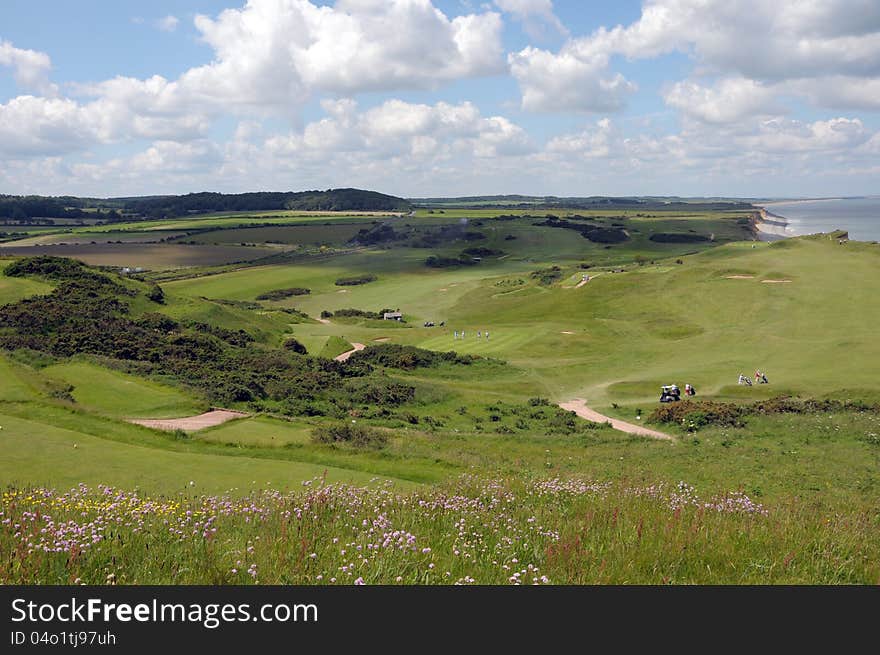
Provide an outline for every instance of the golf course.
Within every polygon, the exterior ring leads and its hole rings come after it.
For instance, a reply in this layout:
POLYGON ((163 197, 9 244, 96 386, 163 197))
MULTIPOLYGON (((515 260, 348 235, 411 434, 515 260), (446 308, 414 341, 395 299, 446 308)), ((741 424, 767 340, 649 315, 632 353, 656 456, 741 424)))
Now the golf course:
POLYGON ((410 211, 274 211, 213 213, 23 230, 0 244, 0 478, 5 490, 0 507, 0 583, 134 583, 408 584, 589 583, 877 583, 880 575, 880 383, 870 363, 880 355, 873 322, 880 319, 880 247, 835 233, 764 242, 757 239, 754 207, 732 203, 579 207, 507 207, 415 204, 410 211), (697 394, 675 403, 659 403, 661 386, 688 384, 697 394))

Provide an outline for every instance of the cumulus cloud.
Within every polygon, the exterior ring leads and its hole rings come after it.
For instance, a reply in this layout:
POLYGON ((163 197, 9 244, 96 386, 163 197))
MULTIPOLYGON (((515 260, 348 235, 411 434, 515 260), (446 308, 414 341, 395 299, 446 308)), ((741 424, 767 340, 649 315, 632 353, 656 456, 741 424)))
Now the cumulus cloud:
POLYGON ((522 93, 522 108, 528 111, 543 112, 571 111, 576 112, 608 112, 622 108, 627 97, 636 91, 636 85, 628 81, 620 74, 611 74, 607 71, 608 57, 598 52, 587 54, 569 46, 557 54, 532 47, 528 47, 517 53, 511 53, 508 58, 512 75, 518 80, 522 93))
MULTIPOLYGON (((491 11, 449 18, 428 0, 340 0, 333 6, 320 6, 308 0, 251 0, 242 8, 225 10, 218 17, 197 16, 194 23, 202 38, 214 51, 213 62, 187 70, 175 81, 156 75, 147 79, 121 77, 86 85, 70 85, 75 95, 87 98, 52 101, 46 98, 23 97, 0 106, 0 132, 11 134, 0 146, 6 152, 43 154, 55 147, 58 152, 135 138, 186 141, 202 137, 216 117, 230 113, 260 116, 275 113, 293 117, 314 93, 350 94, 377 90, 427 88, 458 79, 497 72, 503 68, 500 14, 491 11)), ((13 66, 20 83, 47 90, 50 59, 43 53, 18 49, 3 41, 0 45, 0 64, 13 66)), ((176 18, 168 15, 158 26, 170 29, 178 24, 176 18)), ((315 139, 329 126, 314 125, 310 137, 315 139)))
POLYGON ((498 13, 469 14, 451 19, 427 0, 341 0, 332 7, 318 6, 307 0, 251 0, 244 8, 226 10, 214 19, 199 15, 194 22, 204 41, 216 51, 216 62, 189 72, 182 81, 207 94, 251 98, 254 103, 300 102, 313 89, 345 95, 360 92, 412 88, 428 88, 457 79, 496 73, 502 71, 501 19, 498 13))
POLYGON ((677 108, 685 115, 700 121, 719 124, 736 122, 748 117, 762 115, 778 115, 786 112, 776 100, 776 91, 758 82, 745 78, 728 78, 722 80, 712 87, 706 87, 692 81, 683 81, 675 84, 665 92, 664 99, 667 105, 677 108))
POLYGON ((57 87, 49 82, 49 74, 52 67, 50 57, 45 53, 33 50, 16 48, 11 42, 0 40, 0 65, 13 68, 13 75, 16 82, 21 87, 47 95, 56 95, 57 87))
POLYGON ((307 124, 302 132, 273 137, 266 141, 266 148, 275 154, 316 154, 320 156, 343 152, 357 152, 376 159, 408 157, 415 158, 446 158, 460 155, 477 158, 512 156, 534 151, 535 147, 524 130, 503 116, 483 117, 477 107, 469 102, 454 104, 439 102, 432 105, 409 103, 394 98, 361 113, 352 99, 322 102, 329 117, 307 124))
MULTIPOLYGON (((792 90, 823 106, 838 108, 875 108, 878 104, 876 91, 880 78, 880 4, 873 0, 826 0, 822 2, 745 0, 645 0, 639 19, 627 26, 601 27, 590 35, 569 40, 556 54, 528 49, 511 58, 511 68, 522 89, 524 108, 547 109, 551 103, 526 100, 542 96, 540 75, 523 75, 522 60, 535 59, 534 70, 558 71, 557 85, 568 87, 582 81, 588 68, 591 72, 590 80, 617 79, 607 69, 613 55, 636 59, 653 58, 676 51, 689 54, 697 64, 697 74, 752 81, 764 85, 756 88, 762 100, 751 107, 757 114, 767 109, 763 89, 775 88, 779 92, 792 90), (841 84, 824 84, 834 80, 841 84)), ((717 111, 712 95, 735 94, 736 88, 729 83, 711 92, 683 85, 667 96, 674 102, 689 96, 704 94, 700 102, 707 120, 739 119, 748 109, 739 97, 736 101, 741 111, 717 111)), ((582 94, 579 103, 563 103, 560 110, 592 109, 595 104, 587 99, 597 94, 582 94)), ((607 93, 609 106, 620 106, 622 82, 607 93)))
POLYGON ((611 154, 611 142, 614 137, 611 119, 603 118, 593 126, 577 133, 561 135, 553 138, 548 142, 545 148, 546 152, 590 158, 606 157, 611 154))
POLYGON ((10 156, 62 154, 95 146, 137 139, 160 139, 186 141, 204 136, 210 125, 210 116, 190 109, 177 92, 174 84, 157 76, 143 81, 130 78, 118 78, 80 89, 81 93, 95 96, 94 101, 82 102, 68 98, 53 98, 29 96, 18 96, 0 105, 0 153, 10 156))

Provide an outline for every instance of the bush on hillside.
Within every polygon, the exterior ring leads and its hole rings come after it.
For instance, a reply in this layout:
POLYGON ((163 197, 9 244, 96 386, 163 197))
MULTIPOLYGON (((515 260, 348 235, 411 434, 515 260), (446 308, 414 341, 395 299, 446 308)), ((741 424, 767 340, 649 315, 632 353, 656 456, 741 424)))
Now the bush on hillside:
POLYGON ((377 280, 377 276, 373 274, 361 274, 363 275, 339 278, 335 281, 335 285, 340 286, 355 286, 369 283, 377 280))
POLYGON ((664 232, 652 234, 649 238, 649 240, 659 243, 698 243, 711 241, 709 237, 704 235, 691 233, 665 233, 664 232))
POLYGON ((380 448, 387 444, 388 438, 386 434, 375 429, 350 423, 336 423, 315 428, 312 432, 312 441, 321 444, 331 444, 344 443, 361 448, 380 448))
POLYGON ((165 297, 163 289, 156 283, 152 283, 149 288, 145 295, 149 300, 158 304, 165 304, 165 297))
POLYGON ((545 286, 549 286, 560 280, 562 277, 562 271, 560 267, 556 266, 549 267, 551 268, 536 270, 530 274, 531 278, 538 280, 538 283, 545 286))
POLYGON ((290 297, 310 294, 310 288, 293 287, 292 288, 278 289, 265 292, 256 296, 256 300, 268 300, 272 301, 281 300, 290 297))
POLYGON ((460 355, 454 351, 442 352, 431 351, 412 346, 386 343, 369 346, 351 356, 348 362, 357 363, 367 363, 373 365, 408 370, 423 367, 433 367, 443 363, 470 365, 479 358, 471 355, 460 355))
POLYGON ((302 344, 295 338, 288 338, 283 345, 284 349, 299 354, 304 355, 308 354, 306 347, 302 344))

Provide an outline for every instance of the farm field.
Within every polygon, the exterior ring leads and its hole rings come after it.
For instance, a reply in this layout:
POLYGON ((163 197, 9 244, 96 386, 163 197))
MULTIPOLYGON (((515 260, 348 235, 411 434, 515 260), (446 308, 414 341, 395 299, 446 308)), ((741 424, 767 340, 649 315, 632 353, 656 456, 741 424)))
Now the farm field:
MULTIPOLYGON (((355 497, 388 500, 396 525, 419 535, 436 555, 363 568, 370 582, 421 581, 444 583, 422 575, 428 560, 457 579, 504 582, 501 569, 483 552, 467 566, 452 554, 458 547, 446 517, 414 511, 412 502, 435 503, 447 493, 517 499, 524 513, 509 513, 517 537, 530 533, 533 515, 547 528, 532 549, 504 551, 507 557, 538 566, 550 582, 864 582, 877 580, 877 493, 880 488, 880 389, 869 363, 880 355, 872 327, 876 314, 878 246, 820 235, 767 243, 753 241, 742 212, 593 212, 457 208, 370 220, 349 216, 330 222, 317 214, 309 225, 235 227, 179 236, 203 244, 125 243, 145 273, 127 279, 105 271, 100 282, 78 267, 57 278, 40 273, 8 273, 15 260, 2 260, 0 338, 10 345, 0 359, 0 438, 8 455, 0 463, 0 482, 22 488, 107 484, 153 496, 179 494, 179 502, 197 509, 201 493, 251 499, 266 511, 265 530, 277 530, 276 497, 260 495, 266 489, 285 490, 295 504, 325 492, 343 506, 355 497), (63 317, 42 330, 22 330, 27 303, 71 283, 93 285, 106 306, 124 305, 117 316, 78 300, 132 337, 123 339, 64 331, 63 317), (611 527, 591 536, 593 548, 608 548, 609 565, 600 569, 572 550, 579 516, 615 517, 622 510, 626 546, 614 542, 611 527), (232 408, 249 416, 187 435, 127 423, 129 418, 183 418, 212 407, 232 408), (671 442, 638 437, 572 416, 555 405, 579 397, 600 413, 671 434, 671 442), (657 401, 661 384, 695 385, 697 398, 666 415, 657 401), (277 255, 266 262, 197 257, 219 249, 277 255), (667 542, 658 527, 676 507, 684 507, 681 526, 667 542), (740 386, 737 377, 765 371, 769 385, 740 386), (633 536, 643 523, 650 537, 632 560, 633 536), (368 346, 343 363, 331 361, 356 342, 368 346), (380 310, 400 310, 403 322, 381 320, 380 310), (374 244, 353 240, 363 228, 378 235, 374 244), (273 243, 329 247, 286 252, 273 243), (677 556, 671 544, 692 549, 693 556, 677 556), (796 541, 806 550, 786 562, 796 541), (71 343, 89 356, 68 354, 71 343), (346 481, 353 489, 322 484, 346 481)), ((217 581, 327 582, 340 561, 321 514, 309 538, 325 545, 313 567, 286 569, 281 551, 265 550, 255 561, 262 575, 240 579, 224 561, 217 581)), ((133 560, 125 575, 138 581, 205 580, 148 573, 133 560)), ((228 535, 243 544, 256 533, 229 516, 228 535)), ((22 254, 64 254, 63 246, 21 247, 22 254)), ((495 518, 455 506, 452 515, 491 523, 495 518)), ((45 559, 41 581, 58 581, 51 558, 45 559)), ((195 551, 168 545, 172 558, 196 558, 195 551)), ((147 238, 151 230, 141 222, 133 238, 147 238)))

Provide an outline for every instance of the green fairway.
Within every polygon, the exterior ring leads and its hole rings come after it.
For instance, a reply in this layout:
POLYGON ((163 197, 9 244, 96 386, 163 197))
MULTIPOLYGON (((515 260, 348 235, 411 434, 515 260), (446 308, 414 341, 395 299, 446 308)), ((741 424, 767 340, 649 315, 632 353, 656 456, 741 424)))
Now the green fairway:
POLYGON ((203 441, 215 443, 249 446, 276 447, 282 447, 291 444, 304 444, 308 442, 312 425, 302 422, 290 422, 262 416, 254 418, 239 420, 200 432, 196 438, 203 441))
POLYGON ((42 282, 30 279, 6 277, 1 271, 13 260, 9 259, 0 259, 0 305, 10 303, 32 295, 41 294, 51 291, 51 286, 42 282))
POLYGON ((280 489, 298 487, 302 481, 325 475, 330 480, 366 483, 376 476, 360 472, 298 462, 165 451, 131 444, 115 442, 71 430, 0 414, 0 441, 5 456, 0 459, 0 478, 4 486, 41 484, 60 489, 72 487, 81 482, 92 485, 105 484, 142 489, 148 493, 167 494, 183 491, 190 493, 216 493, 233 489, 243 493, 253 489, 272 488, 280 489))
POLYGON ((68 384, 73 387, 72 395, 79 406, 107 415, 134 418, 160 418, 189 416, 207 410, 207 405, 174 388, 84 362, 70 362, 47 367, 40 372, 45 376, 68 384))

